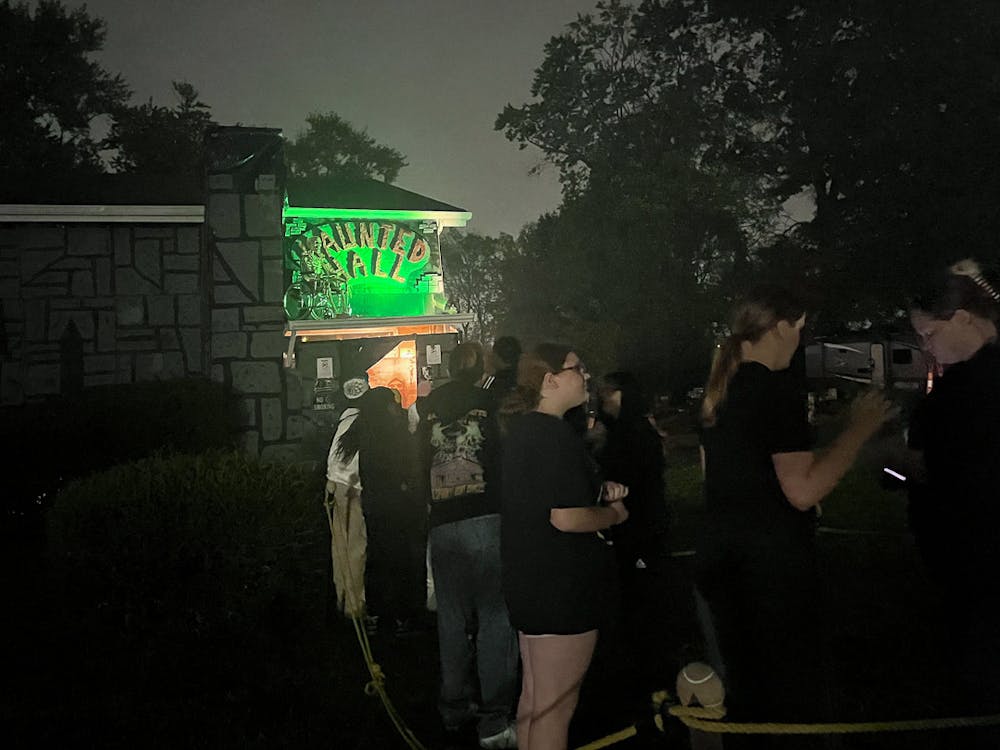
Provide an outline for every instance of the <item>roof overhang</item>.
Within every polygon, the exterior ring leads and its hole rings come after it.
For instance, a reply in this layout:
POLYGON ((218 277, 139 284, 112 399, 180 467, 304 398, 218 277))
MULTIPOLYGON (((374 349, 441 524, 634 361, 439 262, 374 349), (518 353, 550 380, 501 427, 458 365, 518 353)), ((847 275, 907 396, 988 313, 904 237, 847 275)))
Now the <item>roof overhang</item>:
POLYGON ((292 364, 296 341, 346 340, 353 339, 452 333, 458 332, 458 326, 472 322, 475 317, 470 313, 374 318, 349 318, 326 320, 288 321, 284 335, 290 339, 285 361, 287 366, 292 364))
POLYGON ((284 218, 321 219, 349 219, 379 221, 435 221, 439 227, 465 227, 471 219, 471 213, 463 211, 390 210, 338 208, 324 208, 285 206, 283 212, 284 218))
POLYGON ((0 223, 149 223, 200 224, 205 222, 205 205, 56 205, 34 204, 0 204, 0 223))

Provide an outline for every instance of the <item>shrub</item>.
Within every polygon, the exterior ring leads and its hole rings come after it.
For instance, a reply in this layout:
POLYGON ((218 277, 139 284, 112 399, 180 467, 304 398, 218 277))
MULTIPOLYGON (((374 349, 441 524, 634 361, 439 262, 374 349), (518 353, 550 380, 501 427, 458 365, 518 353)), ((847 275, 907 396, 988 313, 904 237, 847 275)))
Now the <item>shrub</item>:
POLYGON ((192 453, 233 446, 239 427, 238 399, 231 389, 203 378, 186 379, 93 387, 74 397, 64 397, 0 410, 0 448, 5 456, 29 456, 43 471, 13 472, 8 478, 4 501, 16 509, 48 504, 37 500, 52 495, 64 481, 117 464, 142 458, 164 450, 192 453))
POLYGON ((263 465, 238 453, 212 452, 200 455, 158 455, 74 481, 61 491, 48 515, 48 554, 57 587, 52 640, 70 652, 52 657, 68 671, 48 679, 62 705, 60 720, 72 719, 74 737, 89 736, 101 745, 112 736, 145 746, 174 742, 239 746, 275 746, 277 734, 283 743, 312 744, 305 739, 330 692, 330 661, 347 660, 362 668, 349 639, 334 640, 325 620, 328 589, 329 531, 312 474, 287 465, 263 465))

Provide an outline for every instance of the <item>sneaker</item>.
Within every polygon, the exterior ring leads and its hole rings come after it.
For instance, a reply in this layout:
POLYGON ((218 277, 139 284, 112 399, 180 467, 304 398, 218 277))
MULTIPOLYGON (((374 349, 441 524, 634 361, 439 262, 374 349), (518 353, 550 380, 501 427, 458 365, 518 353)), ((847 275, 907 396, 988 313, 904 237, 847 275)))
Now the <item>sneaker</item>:
POLYGON ((479 739, 479 746, 487 750, 493 750, 513 748, 517 748, 517 738, 515 725, 510 724, 502 731, 494 735, 479 739))

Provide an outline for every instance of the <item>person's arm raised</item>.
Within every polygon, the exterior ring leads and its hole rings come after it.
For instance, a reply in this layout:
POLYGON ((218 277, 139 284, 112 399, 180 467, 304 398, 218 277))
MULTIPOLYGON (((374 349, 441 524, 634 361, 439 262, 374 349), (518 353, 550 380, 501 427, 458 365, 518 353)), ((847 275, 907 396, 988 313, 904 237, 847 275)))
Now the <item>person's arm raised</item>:
POLYGON ((795 508, 804 511, 814 507, 826 497, 851 467, 862 445, 888 420, 894 415, 895 410, 881 394, 873 391, 858 397, 852 404, 848 423, 843 431, 823 453, 805 451, 773 454, 772 461, 784 495, 795 508))

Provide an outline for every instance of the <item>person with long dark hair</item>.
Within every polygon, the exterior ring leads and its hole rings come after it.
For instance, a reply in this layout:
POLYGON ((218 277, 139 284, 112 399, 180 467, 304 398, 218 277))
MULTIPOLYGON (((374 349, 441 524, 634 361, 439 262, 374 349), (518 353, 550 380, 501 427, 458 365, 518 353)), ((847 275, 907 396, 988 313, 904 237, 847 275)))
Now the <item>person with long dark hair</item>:
POLYGON ((333 576, 339 609, 352 618, 361 617, 364 611, 364 585, 367 538, 361 502, 362 488, 358 465, 358 450, 342 444, 342 438, 355 422, 360 412, 354 405, 369 389, 367 377, 353 377, 344 382, 343 393, 349 404, 340 415, 327 459, 327 477, 325 501, 329 512, 333 566, 333 576))
MULTIPOLYGON (((975 263, 967 260, 955 265, 926 292, 911 301, 911 322, 924 348, 944 370, 928 396, 917 407, 909 428, 909 447, 922 451, 926 480, 910 488, 910 520, 920 551, 945 595, 949 635, 958 652, 952 668, 959 677, 957 689, 967 701, 978 697, 982 710, 994 711, 1000 708, 1000 618, 995 614, 1000 585, 997 578, 1000 562, 1000 347, 997 342, 1000 296, 975 263)), ((996 748, 996 732, 981 745, 996 748)))
POLYGON ((813 453, 804 400, 786 371, 799 344, 805 317, 805 306, 785 290, 769 287, 753 291, 734 311, 729 334, 718 350, 705 390, 701 414, 706 506, 705 526, 697 548, 695 578, 698 592, 707 603, 712 627, 720 649, 730 715, 737 720, 772 721, 808 721, 824 715, 821 638, 823 618, 819 608, 817 563, 814 542, 816 507, 849 469, 863 444, 893 413, 888 403, 877 393, 866 394, 853 403, 845 429, 823 453, 813 453))
POLYGON ((391 390, 376 386, 358 399, 359 415, 340 439, 337 452, 344 458, 357 453, 362 490, 361 499, 367 535, 367 556, 364 587, 369 631, 373 633, 386 618, 393 619, 397 634, 404 634, 418 624, 426 604, 426 576, 425 571, 427 520, 427 506, 420 489, 415 447, 407 426, 406 414, 399 406, 391 390))
POLYGON ((614 546, 622 574, 628 576, 630 571, 654 565, 663 559, 666 553, 668 516, 665 494, 664 470, 665 464, 661 439, 649 419, 650 407, 639 379, 630 372, 618 371, 602 376, 597 392, 600 400, 599 418, 605 428, 604 440, 597 456, 604 478, 630 487, 625 503, 630 518, 613 531, 614 546))
POLYGON ((568 729, 608 605, 608 589, 613 583, 613 559, 609 546, 595 533, 624 521, 629 515, 622 502, 628 489, 612 482, 602 484, 581 437, 563 418, 566 412, 588 400, 587 371, 577 354, 568 347, 544 343, 520 358, 517 388, 502 408, 507 417, 503 442, 503 491, 501 545, 504 590, 512 625, 517 629, 523 670, 522 689, 517 711, 517 739, 520 750, 559 750, 567 747, 568 729))

